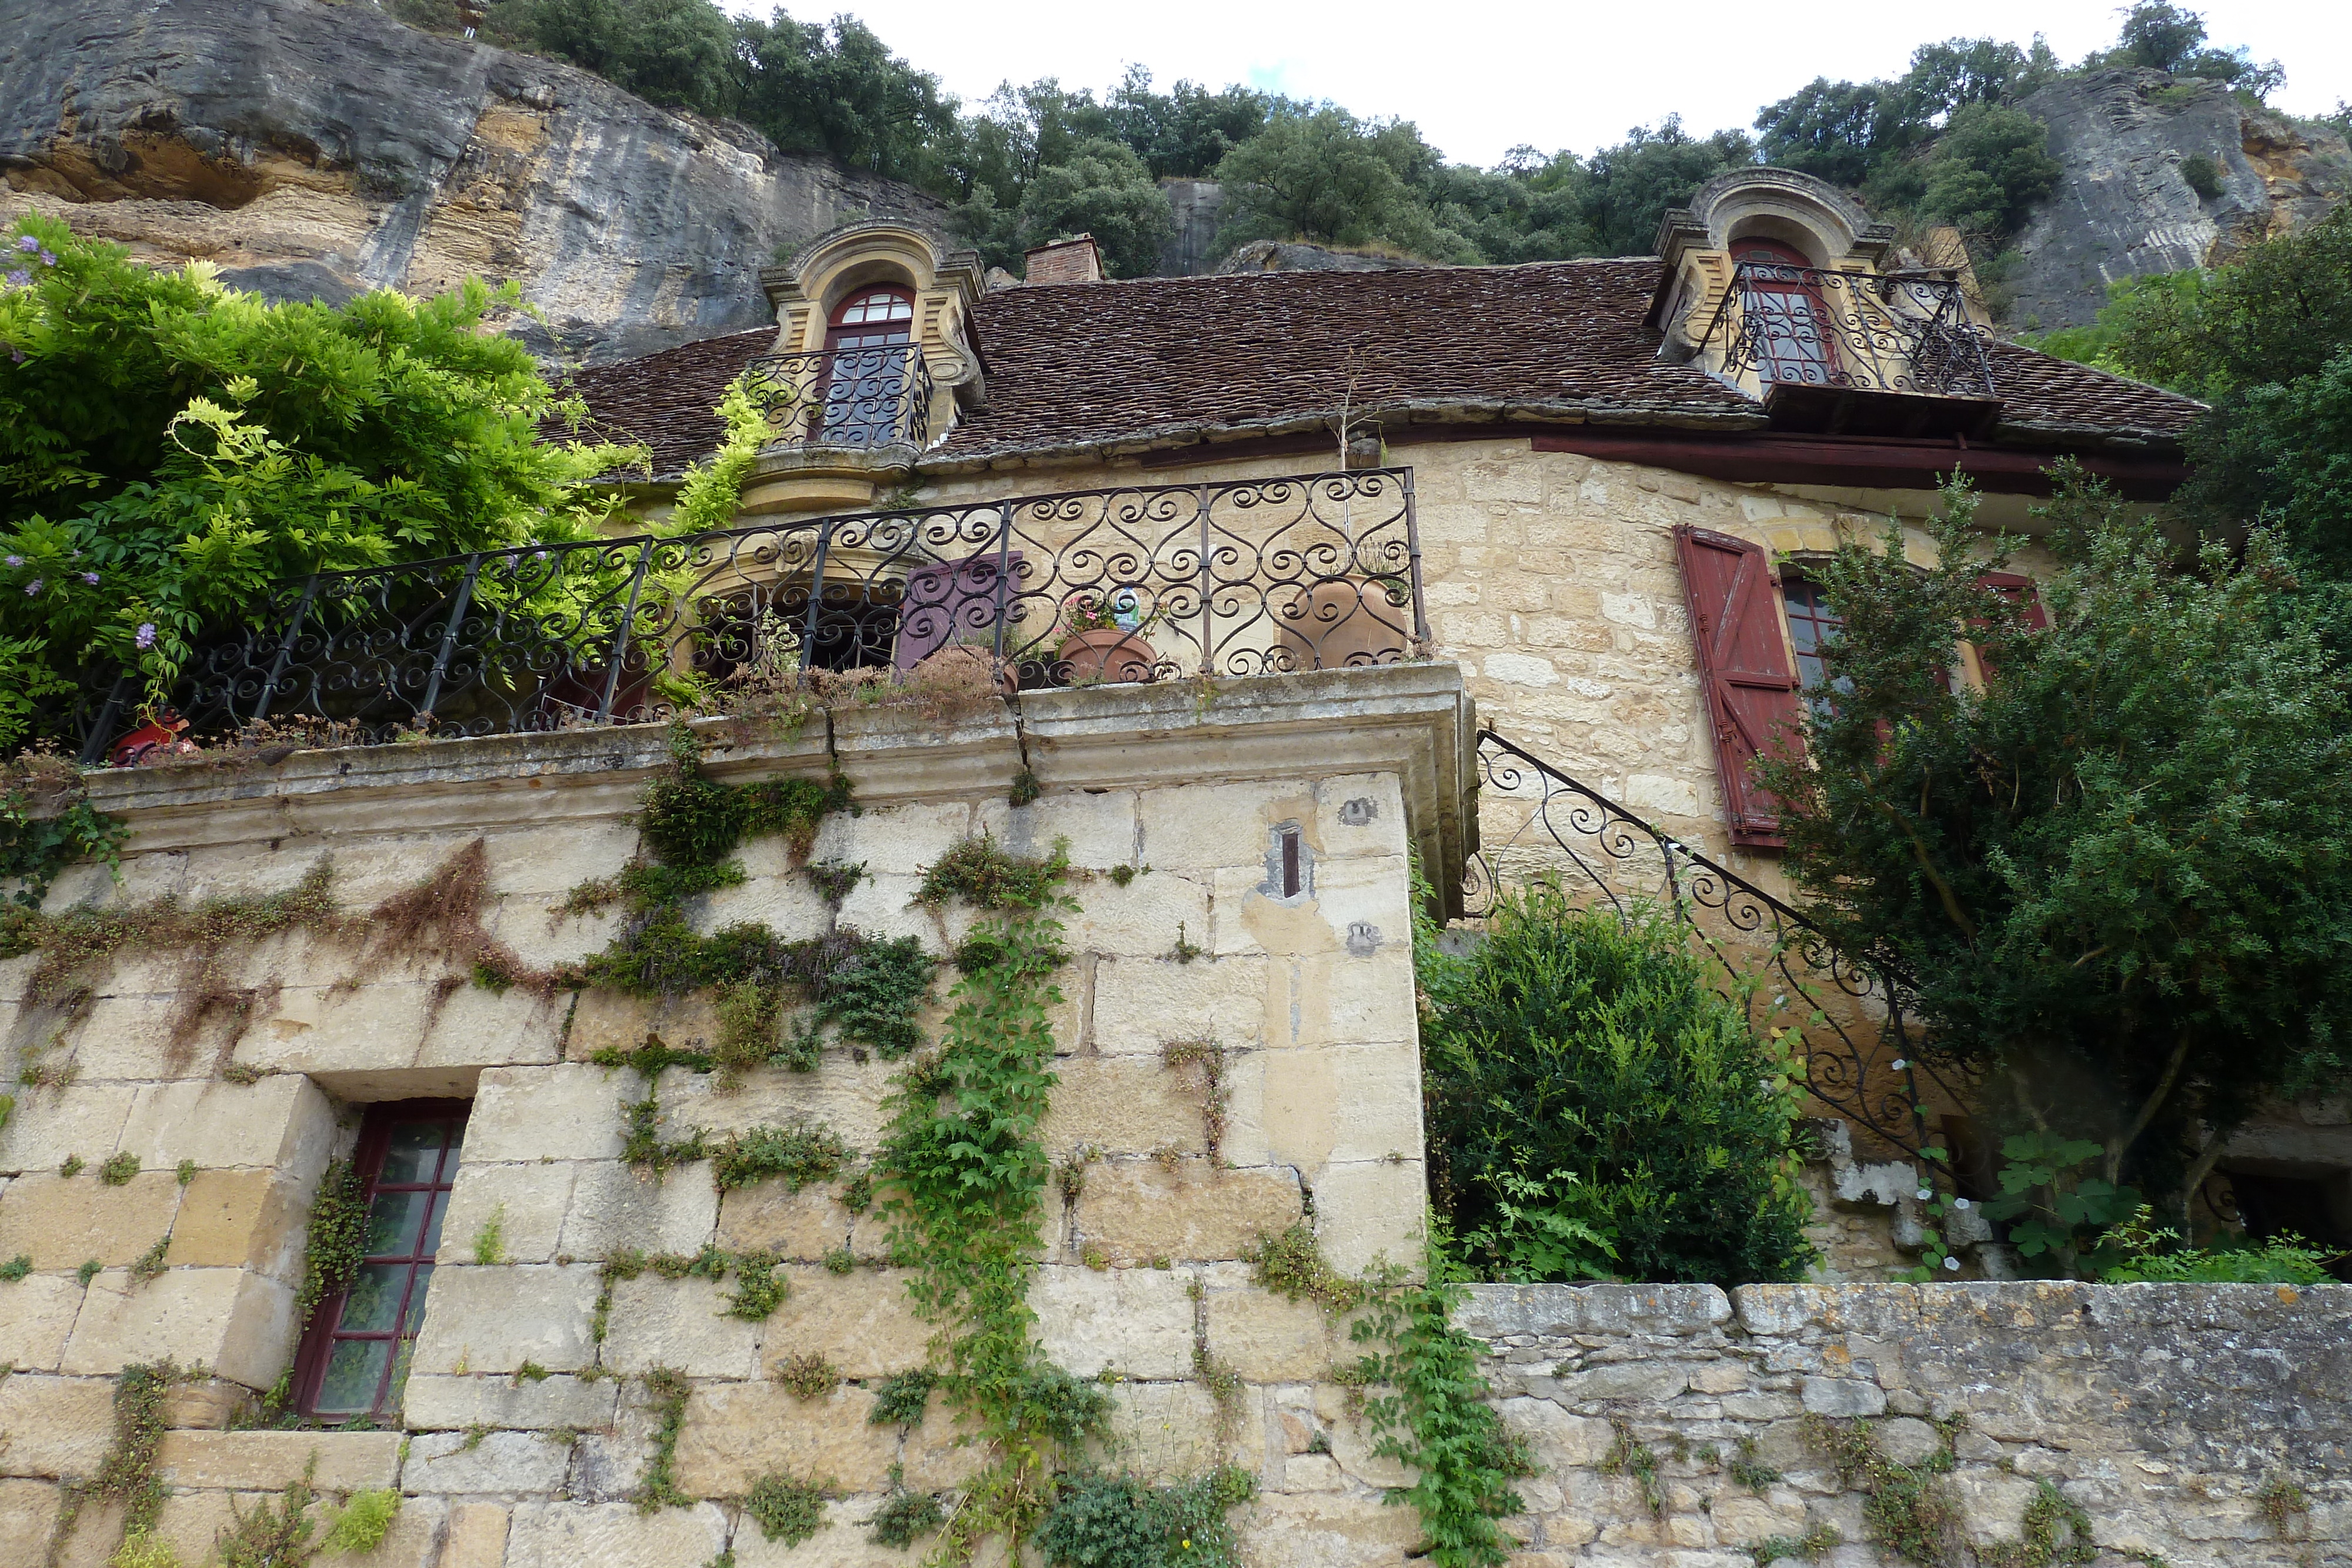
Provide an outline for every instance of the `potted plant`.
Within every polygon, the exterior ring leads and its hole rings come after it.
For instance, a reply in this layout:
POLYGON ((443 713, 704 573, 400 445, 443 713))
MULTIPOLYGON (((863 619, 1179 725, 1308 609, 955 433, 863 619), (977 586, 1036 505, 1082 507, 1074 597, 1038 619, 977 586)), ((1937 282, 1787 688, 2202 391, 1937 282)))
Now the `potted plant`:
POLYGON ((1062 684, 1141 682, 1150 680, 1158 654, 1141 634, 1158 617, 1160 612, 1144 612, 1133 590, 1118 590, 1107 593, 1086 590, 1065 597, 1059 621, 1064 634, 1054 672, 1062 684))

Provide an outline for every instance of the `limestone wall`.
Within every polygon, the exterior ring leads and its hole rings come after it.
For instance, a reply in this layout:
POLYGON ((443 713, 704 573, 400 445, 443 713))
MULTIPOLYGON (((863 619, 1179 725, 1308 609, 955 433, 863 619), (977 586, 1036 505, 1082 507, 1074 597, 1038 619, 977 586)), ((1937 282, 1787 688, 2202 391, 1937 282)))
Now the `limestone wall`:
MULTIPOLYGON (((697 1043, 712 1032, 708 1002, 483 991, 433 960, 300 932, 232 948, 201 982, 179 953, 121 957, 76 1006, 27 1000, 34 955, 0 967, 9 1077, 36 1070, 0 1139, 0 1262, 23 1252, 32 1272, 1 1283, 0 1564, 44 1562, 66 1482, 89 1478, 109 1448, 114 1374, 166 1355, 208 1375, 174 1390, 159 1458, 164 1534, 196 1565, 233 1509, 305 1474, 323 1491, 396 1485, 407 1497, 389 1542, 361 1563, 457 1568, 698 1567, 730 1546, 740 1567, 914 1562, 856 1530, 900 1464, 909 1488, 950 1489, 979 1466, 937 1400, 911 1432, 867 1421, 878 1380, 924 1364, 928 1334, 885 1256, 877 1215, 847 1207, 850 1175, 792 1194, 776 1181, 720 1194, 698 1161, 656 1179, 623 1162, 624 1103, 646 1092, 636 1072, 591 1063, 600 1047, 697 1043), (422 1095, 470 1097, 470 1121, 397 1432, 239 1430, 292 1354, 306 1216, 327 1161, 348 1149, 366 1103, 422 1095), (782 1253, 792 1292, 764 1322, 726 1316, 719 1284, 649 1274, 607 1286, 599 1264, 620 1249, 692 1255, 706 1246, 782 1253), (742 1523, 741 1497, 767 1474, 836 1482, 832 1528, 789 1552, 742 1523), (646 1374, 661 1367, 690 1379, 675 1474, 692 1506, 640 1511, 630 1500, 656 1448, 646 1374), (786 1359, 817 1354, 845 1380, 804 1400, 773 1376, 786 1359), (197 991, 246 998, 175 1040, 197 991), (128 1267, 167 1235, 161 1272, 141 1280, 128 1267), (122 1186, 97 1174, 122 1153, 140 1167, 122 1186), (494 1216, 504 1261, 477 1260, 494 1216)), ((1035 854, 1064 839, 1076 871, 1045 1147, 1083 1182, 1048 1186, 1047 1251, 1030 1295, 1045 1351, 1066 1370, 1115 1381, 1126 1461, 1155 1474, 1195 1473, 1229 1458, 1261 1478, 1255 1538, 1276 1543, 1295 1513, 1402 1546, 1410 1521, 1343 1480, 1383 1474, 1353 1437, 1306 1457, 1322 1374, 1349 1354, 1317 1312, 1254 1287, 1244 1249, 1304 1218, 1339 1268, 1417 1259, 1424 1203, 1406 852, 1458 856, 1469 714, 1451 671, 1429 667, 1263 679, 1220 694, 1133 688, 1045 694, 959 721, 882 708, 819 715, 797 737, 715 741, 709 769, 728 781, 845 769, 864 810, 825 819, 814 854, 867 867, 837 920, 946 953, 970 919, 908 906, 919 868, 973 831, 1035 854), (1222 1051, 1223 1115, 1212 1116, 1200 1071, 1164 1059, 1183 1040, 1222 1051), (1305 886, 1285 897, 1267 859, 1283 828, 1299 832, 1305 886), (1205 1357, 1232 1365, 1240 1386, 1222 1406, 1194 1375, 1205 1357), (1045 793, 1013 809, 1006 789, 1025 763, 1045 793)), ((61 880, 50 906, 201 901, 289 888, 325 856, 341 908, 362 915, 481 838, 490 868, 489 933, 537 965, 602 948, 614 916, 561 916, 566 889, 620 869, 637 841, 628 814, 666 751, 656 728, 308 753, 100 778, 98 801, 132 822, 120 888, 93 868, 61 880)), ((662 1136, 824 1122, 865 1158, 877 1143, 893 1063, 832 1048, 813 1073, 759 1068, 735 1091, 682 1067, 656 1083, 662 1136)), ((816 934, 835 918, 773 840, 742 848, 750 879, 695 908, 698 926, 760 919, 787 937, 816 934)), ((92 1501, 54 1561, 102 1563, 120 1535, 120 1509, 92 1501)))
MULTIPOLYGON (((1722 823, 1721 789, 1696 664, 1672 529, 1687 523, 1753 539, 1780 553, 1815 554, 1834 550, 1841 535, 1874 538, 1892 514, 1906 522, 1906 549, 1930 559, 1933 545, 1916 525, 1933 513, 1933 494, 1741 485, 1572 454, 1534 452, 1527 437, 1392 444, 1386 460, 1412 469, 1426 598, 1438 659, 1457 661, 1484 722, 1769 888, 1779 888, 1776 858, 1733 850, 1722 823)), ((1170 486, 1318 471, 1338 465, 1334 452, 1143 468, 1135 464, 1031 468, 934 481, 922 487, 922 500, 945 504, 1124 483, 1170 486)), ((1527 817, 1526 802, 1490 789, 1481 800, 1481 840, 1490 846, 1508 842, 1527 817)), ((1989 525, 2017 530, 2032 524, 2023 497, 1990 497, 1979 516, 1989 525)), ((2017 570, 2042 570, 2049 558, 2029 546, 2017 570)))
POLYGON ((1789 1557, 1833 1568, 1876 1568, 1903 1560, 1873 1545, 1861 1489, 1845 1486, 1803 1430, 1806 1415, 1863 1421, 1886 1459, 1916 1467, 1948 1446, 1953 1463, 1946 1482, 1958 1529, 1970 1542, 2014 1542, 2044 1480, 2091 1520, 2101 1568, 2161 1561, 2171 1568, 2302 1568, 2352 1561, 2352 1287, 2018 1284, 1758 1286, 1477 1287, 1458 1322, 1492 1347, 1485 1366, 1509 1426, 1528 1438, 1546 1472, 1520 1487, 1530 1511, 1514 1529, 1529 1544, 1513 1568, 1746 1568, 1758 1543, 1834 1528, 1846 1545, 1789 1557), (1654 1469, 1657 1511, 1643 1498, 1642 1469, 1654 1469))

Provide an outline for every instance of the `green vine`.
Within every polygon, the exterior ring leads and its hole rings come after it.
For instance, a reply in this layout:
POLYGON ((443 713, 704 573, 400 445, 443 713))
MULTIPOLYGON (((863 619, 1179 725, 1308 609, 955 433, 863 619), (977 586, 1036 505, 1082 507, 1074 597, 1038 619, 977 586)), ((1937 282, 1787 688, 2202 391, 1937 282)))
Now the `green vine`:
POLYGON ((122 1511, 121 1545, 133 1545, 152 1533, 166 1493, 154 1467, 164 1429, 164 1404, 172 1385, 185 1375, 173 1361, 167 1358, 152 1363, 126 1365, 118 1375, 112 1399, 113 1437, 106 1454, 88 1481, 66 1483, 64 1504, 51 1538, 50 1560, 54 1563, 68 1540, 84 1502, 93 1498, 121 1505, 122 1511))
POLYGON ((331 1162, 320 1181, 307 1228, 304 1278, 296 1296, 297 1333, 308 1325, 319 1304, 344 1289, 355 1279, 364 1254, 368 1218, 363 1182, 349 1159, 331 1162))
MULTIPOLYGON (((1374 1266, 1359 1281, 1345 1280, 1323 1259, 1310 1228, 1303 1220, 1246 1253, 1257 1284, 1293 1300, 1314 1300, 1331 1316, 1355 1312, 1350 1339, 1370 1347, 1355 1363, 1334 1370, 1333 1380, 1348 1389, 1350 1411, 1360 1406, 1373 1427, 1376 1454, 1398 1459, 1420 1472, 1413 1485, 1387 1488, 1385 1502, 1412 1505, 1422 1519, 1424 1554, 1435 1568, 1502 1568, 1513 1544, 1495 1521, 1524 1512, 1524 1502, 1509 1484, 1537 1473, 1524 1440, 1509 1435, 1487 1400, 1490 1390, 1475 1369, 1483 1346, 1451 1325, 1450 1314, 1465 1291, 1433 1224, 1425 1282, 1415 1282, 1394 1265, 1374 1266), (1389 1392, 1365 1400, 1364 1392, 1377 1387, 1389 1392)), ((1620 1446, 1611 1453, 1638 1473, 1647 1451, 1620 1429, 1620 1446)))
POLYGON ((985 835, 962 841, 923 873, 916 900, 934 909, 958 898, 986 912, 955 955, 961 977, 940 1044, 902 1072, 887 1104, 893 1116, 874 1166, 892 1259, 915 1270, 908 1289, 919 1312, 938 1328, 933 1347, 946 1365, 939 1380, 952 1412, 990 1450, 992 1463, 972 1479, 942 1527, 940 1562, 968 1562, 983 1540, 1002 1534, 1017 1543, 1034 1531, 1053 1500, 1053 1461, 1103 1431, 1112 1406, 1108 1392, 1046 1364, 1037 1348, 1027 1290, 1034 1273, 1049 1161, 1039 1134, 1055 1078, 1049 1009, 1062 999, 1052 977, 1066 957, 1056 915, 1076 908, 1061 889, 1069 868, 1064 845, 1043 862, 1010 856, 985 835))
POLYGON ((8 763, 0 788, 0 888, 14 884, 0 913, 0 958, 28 952, 34 944, 26 938, 35 915, 59 873, 83 859, 98 859, 120 879, 120 847, 128 831, 124 820, 92 808, 79 773, 60 757, 35 753, 8 763))

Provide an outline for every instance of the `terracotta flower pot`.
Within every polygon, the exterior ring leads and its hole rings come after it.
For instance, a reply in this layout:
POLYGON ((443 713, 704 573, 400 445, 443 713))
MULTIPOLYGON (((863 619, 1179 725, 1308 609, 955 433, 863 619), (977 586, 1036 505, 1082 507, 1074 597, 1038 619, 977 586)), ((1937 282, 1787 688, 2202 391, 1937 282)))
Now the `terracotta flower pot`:
POLYGON ((1399 662, 1406 656, 1410 642, 1411 610, 1392 603, 1390 583, 1378 579, 1339 579, 1314 583, 1279 611, 1278 642, 1288 668, 1296 670, 1328 669, 1399 662))
POLYGON ((1072 635, 1060 645, 1055 674, 1064 684, 1116 683, 1141 682, 1150 680, 1157 656, 1150 644, 1132 633, 1116 627, 1086 631, 1072 635))

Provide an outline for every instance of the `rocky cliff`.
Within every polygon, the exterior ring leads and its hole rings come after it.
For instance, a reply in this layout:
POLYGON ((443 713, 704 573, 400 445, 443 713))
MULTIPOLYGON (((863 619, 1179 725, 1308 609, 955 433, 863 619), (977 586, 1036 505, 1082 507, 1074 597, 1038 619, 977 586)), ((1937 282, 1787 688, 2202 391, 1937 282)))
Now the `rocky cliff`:
POLYGON ((2049 125, 2051 152, 2064 170, 2060 183, 2020 238, 2021 266, 2010 280, 2017 294, 2010 316, 2020 327, 2046 329, 2088 321, 2104 301, 2106 284, 2123 277, 2217 264, 2243 245, 2316 222, 2352 190, 2352 155, 2341 136, 2318 132, 2264 110, 2245 107, 2221 84, 2175 80, 2159 72, 2126 68, 2057 82, 2026 98, 2021 106, 2049 125), (2182 170, 2187 161, 2201 154, 2219 169, 2216 194, 2201 195, 2182 170))
POLYGON ((340 299, 373 285, 431 292, 470 274, 517 281, 545 319, 517 323, 543 350, 597 362, 770 321, 757 271, 776 251, 862 214, 889 213, 939 225, 941 204, 908 187, 845 170, 821 157, 785 154, 745 128, 660 110, 593 76, 558 64, 405 28, 363 0, 0 0, 0 223, 33 208, 160 259, 209 258, 231 282, 274 296, 340 299))

